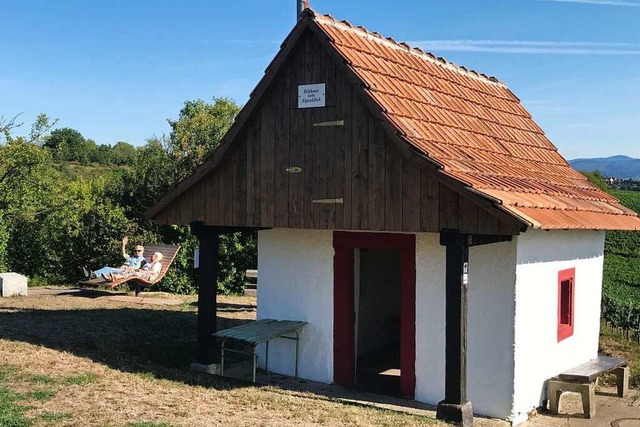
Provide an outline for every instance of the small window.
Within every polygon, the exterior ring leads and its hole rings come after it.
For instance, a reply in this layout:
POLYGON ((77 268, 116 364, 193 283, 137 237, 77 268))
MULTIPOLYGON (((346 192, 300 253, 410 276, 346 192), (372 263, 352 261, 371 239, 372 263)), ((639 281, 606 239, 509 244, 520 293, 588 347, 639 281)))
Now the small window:
POLYGON ((575 309, 574 304, 575 282, 575 268, 570 268, 572 269, 563 270, 558 273, 558 310, 557 333, 557 341, 559 342, 573 335, 574 325, 574 319, 575 309))

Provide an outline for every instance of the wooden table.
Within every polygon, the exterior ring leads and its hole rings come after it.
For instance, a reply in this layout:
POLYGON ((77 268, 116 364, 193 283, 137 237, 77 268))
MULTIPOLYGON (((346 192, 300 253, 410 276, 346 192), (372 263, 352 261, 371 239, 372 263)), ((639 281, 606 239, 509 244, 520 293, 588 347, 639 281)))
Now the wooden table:
POLYGON ((222 338, 221 353, 221 373, 224 377, 225 356, 225 352, 232 352, 252 356, 253 358, 253 382, 255 382, 256 376, 257 357, 256 348, 258 344, 265 343, 266 347, 265 364, 265 369, 268 369, 269 343, 272 339, 279 338, 290 339, 295 341, 295 378, 298 374, 298 343, 299 339, 298 330, 308 322, 299 321, 264 319, 260 319, 255 321, 217 332, 212 335, 222 338), (225 348, 225 344, 228 339, 238 340, 250 344, 252 348, 251 352, 234 349, 225 348))

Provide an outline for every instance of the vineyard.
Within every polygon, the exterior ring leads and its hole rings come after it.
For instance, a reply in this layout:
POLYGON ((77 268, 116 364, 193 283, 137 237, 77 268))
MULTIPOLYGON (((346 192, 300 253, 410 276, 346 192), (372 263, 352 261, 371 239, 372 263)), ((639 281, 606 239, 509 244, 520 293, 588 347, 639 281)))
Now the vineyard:
MULTIPOLYGON (((634 339, 640 342, 640 232, 625 232, 615 231, 606 233, 603 286, 602 309, 602 318, 609 326, 620 329, 628 339, 634 339)), ((640 213, 640 192, 630 191, 612 191, 613 195, 619 199, 624 205, 640 213)))

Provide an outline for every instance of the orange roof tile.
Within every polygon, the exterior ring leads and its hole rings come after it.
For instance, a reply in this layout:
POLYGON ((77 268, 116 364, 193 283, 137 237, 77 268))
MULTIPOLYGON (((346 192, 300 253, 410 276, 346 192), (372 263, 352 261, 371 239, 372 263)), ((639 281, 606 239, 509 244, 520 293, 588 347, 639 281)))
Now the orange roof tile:
POLYGON ((311 18, 328 37, 330 43, 364 84, 365 92, 375 100, 389 120, 411 145, 445 168, 442 172, 468 185, 474 192, 500 201, 503 208, 537 228, 548 229, 617 229, 640 230, 640 220, 634 212, 620 205, 616 199, 593 186, 580 174, 572 169, 506 85, 494 78, 479 74, 408 46, 328 16, 314 13, 311 18))

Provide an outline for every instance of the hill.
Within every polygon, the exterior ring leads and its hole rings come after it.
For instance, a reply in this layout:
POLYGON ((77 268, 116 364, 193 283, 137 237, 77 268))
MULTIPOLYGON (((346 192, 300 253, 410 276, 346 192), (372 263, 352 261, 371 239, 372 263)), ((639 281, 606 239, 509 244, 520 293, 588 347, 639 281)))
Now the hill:
POLYGON ((635 159, 627 156, 620 155, 604 158, 582 158, 568 161, 574 169, 592 172, 598 169, 604 176, 608 176, 624 179, 640 180, 640 159, 635 159))
POLYGON ((130 166, 105 165, 96 163, 87 164, 87 165, 76 162, 71 162, 61 161, 54 164, 63 179, 72 180, 81 177, 87 180, 91 180, 99 177, 103 177, 107 180, 114 176, 123 174, 130 166))

